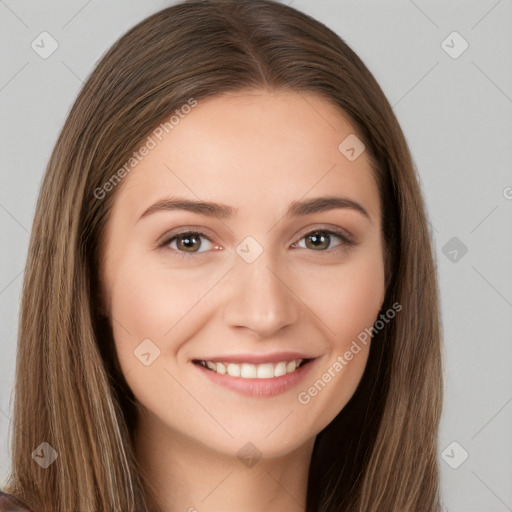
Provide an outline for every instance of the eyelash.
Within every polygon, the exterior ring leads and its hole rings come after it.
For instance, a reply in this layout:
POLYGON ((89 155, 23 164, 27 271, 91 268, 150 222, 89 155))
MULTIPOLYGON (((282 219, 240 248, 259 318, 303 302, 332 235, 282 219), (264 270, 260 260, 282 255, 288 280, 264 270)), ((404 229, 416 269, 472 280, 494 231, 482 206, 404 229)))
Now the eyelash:
MULTIPOLYGON (((299 241, 313 234, 318 233, 331 236, 333 235, 341 240, 341 244, 330 249, 317 251, 313 252, 327 252, 338 249, 343 249, 343 246, 352 246, 356 244, 352 238, 346 233, 342 231, 326 229, 316 229, 307 233, 300 238, 299 241)), ((159 248, 164 248, 167 246, 180 236, 185 235, 199 235, 205 238, 210 242, 213 243, 210 237, 205 233, 199 229, 192 230, 188 229, 177 233, 173 233, 171 237, 166 237, 163 242, 159 244, 159 248)), ((171 249, 178 257, 187 258, 203 253, 179 251, 180 250, 171 249)), ((293 245, 297 244, 299 242, 295 242, 293 245)))

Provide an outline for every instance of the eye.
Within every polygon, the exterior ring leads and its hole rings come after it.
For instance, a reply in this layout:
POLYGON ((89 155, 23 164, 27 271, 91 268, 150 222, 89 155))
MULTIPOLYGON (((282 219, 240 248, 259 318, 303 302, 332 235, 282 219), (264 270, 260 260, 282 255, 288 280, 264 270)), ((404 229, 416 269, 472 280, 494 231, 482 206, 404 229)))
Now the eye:
POLYGON ((178 256, 186 256, 189 254, 201 253, 212 249, 212 242, 208 236, 204 233, 199 231, 184 231, 166 238, 161 244, 161 247, 166 246, 177 252, 178 256), (206 240, 206 245, 202 240, 206 240), (198 249, 204 249, 205 249, 201 251, 198 249))
MULTIPOLYGON (((162 248, 169 248, 180 257, 186 257, 207 252, 213 250, 218 249, 218 246, 214 246, 212 240, 201 230, 188 230, 169 234, 158 246, 162 248), (202 241, 205 240, 206 244, 202 241)), ((342 231, 323 229, 318 229, 308 233, 290 247, 294 248, 298 247, 315 250, 317 252, 326 252, 339 246, 346 246, 355 245, 355 243, 349 235, 342 231), (338 244, 332 246, 333 240, 339 240, 338 244), (305 246, 300 244, 301 240, 305 240, 305 246)))
POLYGON ((310 232, 303 237, 302 237, 300 241, 291 245, 297 248, 297 246, 309 249, 318 250, 318 252, 324 252, 332 248, 330 246, 333 239, 337 239, 341 242, 334 247, 341 245, 354 245, 353 241, 345 232, 322 229, 318 229, 310 232), (304 246, 299 243, 302 239, 306 241, 304 246))

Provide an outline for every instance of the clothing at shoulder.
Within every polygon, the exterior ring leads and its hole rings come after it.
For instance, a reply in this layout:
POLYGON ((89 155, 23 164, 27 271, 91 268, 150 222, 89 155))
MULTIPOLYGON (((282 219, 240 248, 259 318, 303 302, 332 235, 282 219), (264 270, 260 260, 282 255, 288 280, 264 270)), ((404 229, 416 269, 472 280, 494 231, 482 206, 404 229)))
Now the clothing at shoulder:
POLYGON ((0 490, 0 512, 33 512, 29 508, 12 495, 0 490))

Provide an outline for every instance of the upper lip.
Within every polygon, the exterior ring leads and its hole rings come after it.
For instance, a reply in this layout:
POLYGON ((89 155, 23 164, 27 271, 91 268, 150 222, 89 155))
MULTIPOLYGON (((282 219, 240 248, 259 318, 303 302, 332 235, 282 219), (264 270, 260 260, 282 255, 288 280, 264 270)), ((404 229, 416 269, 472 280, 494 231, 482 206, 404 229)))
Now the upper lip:
POLYGON ((287 362, 300 359, 313 359, 316 357, 298 352, 288 351, 286 352, 277 352, 265 354, 258 354, 254 353, 250 354, 234 354, 193 359, 193 361, 207 361, 216 362, 239 363, 259 364, 270 363, 287 362))

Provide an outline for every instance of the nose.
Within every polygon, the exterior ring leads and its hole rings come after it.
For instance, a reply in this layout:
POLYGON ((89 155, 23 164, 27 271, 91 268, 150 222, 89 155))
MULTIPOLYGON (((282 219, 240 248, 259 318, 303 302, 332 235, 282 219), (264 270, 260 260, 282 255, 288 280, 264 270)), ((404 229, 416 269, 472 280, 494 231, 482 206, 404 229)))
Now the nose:
POLYGON ((290 278, 288 273, 282 271, 266 257, 265 252, 255 261, 249 264, 242 260, 238 261, 231 273, 230 278, 228 298, 224 313, 224 320, 229 327, 243 328, 252 331, 262 338, 274 337, 280 330, 297 322, 300 312, 300 302, 293 292, 293 283, 289 283, 290 278))

